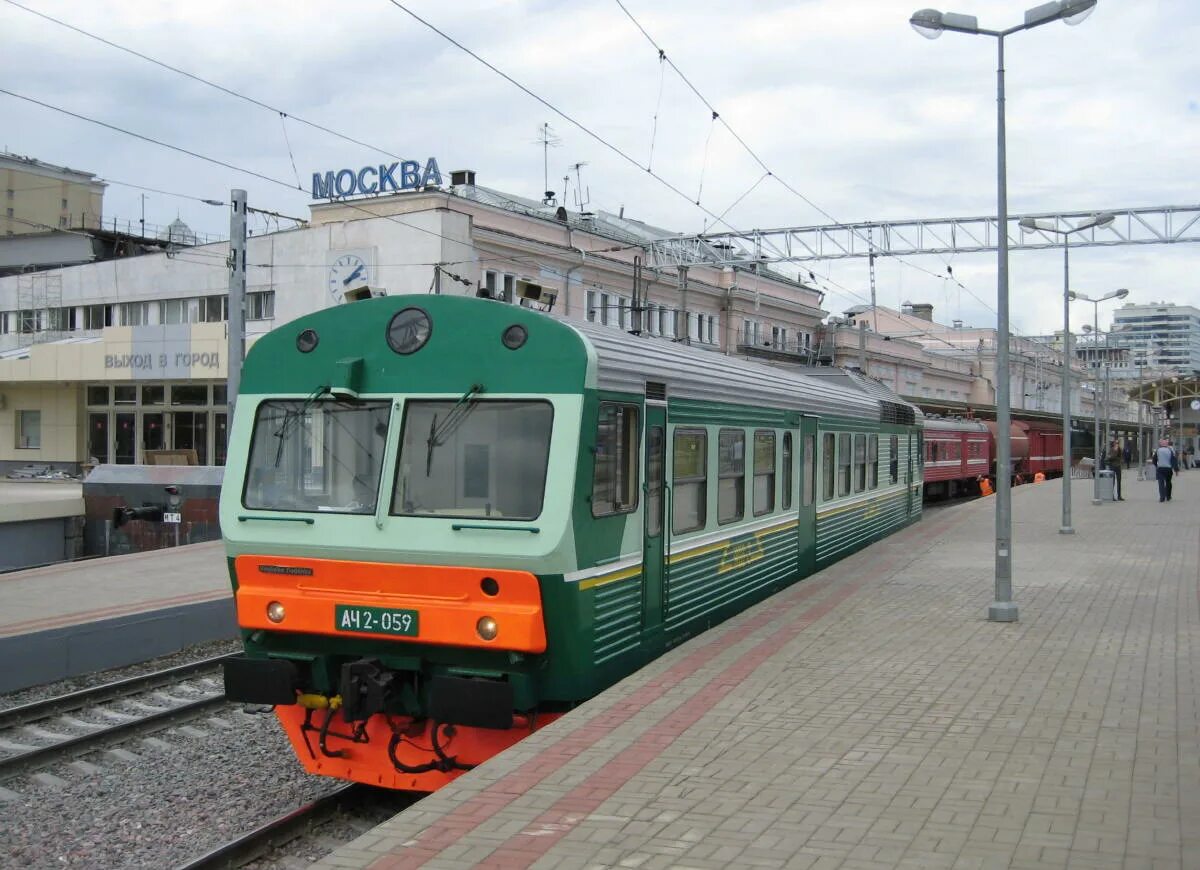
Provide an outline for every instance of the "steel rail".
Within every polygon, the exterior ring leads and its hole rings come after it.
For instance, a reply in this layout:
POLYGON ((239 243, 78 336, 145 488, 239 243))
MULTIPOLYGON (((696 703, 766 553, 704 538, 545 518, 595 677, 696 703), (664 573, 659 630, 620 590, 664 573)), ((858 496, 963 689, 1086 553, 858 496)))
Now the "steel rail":
POLYGON ((217 656, 68 693, 48 699, 0 710, 0 730, 16 727, 25 724, 157 688, 177 683, 183 678, 215 668, 233 654, 217 656))
POLYGON ((221 868, 238 868, 299 837, 308 829, 349 806, 357 806, 370 799, 378 790, 359 783, 347 783, 307 804, 291 811, 246 833, 179 867, 175 870, 217 870, 221 868))
POLYGON ((76 755, 128 740, 136 736, 152 733, 199 716, 211 709, 228 704, 223 693, 210 696, 144 715, 130 721, 122 722, 48 745, 33 748, 15 755, 0 759, 0 781, 4 781, 34 768, 44 766, 69 755, 76 755))

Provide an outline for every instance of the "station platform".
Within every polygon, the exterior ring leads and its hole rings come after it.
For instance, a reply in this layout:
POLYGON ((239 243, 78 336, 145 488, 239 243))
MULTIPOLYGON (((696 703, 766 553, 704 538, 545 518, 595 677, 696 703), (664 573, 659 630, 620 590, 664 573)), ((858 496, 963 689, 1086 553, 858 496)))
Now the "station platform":
POLYGON ((0 574, 0 693, 102 669, 122 666, 179 650, 192 644, 236 636, 236 622, 223 544, 215 541, 150 552, 77 561, 0 574))
POLYGON ((1200 615, 1198 603, 1200 472, 1182 473, 1171 502, 1159 504, 1155 484, 1124 473, 1125 501, 1091 505, 1091 481, 1073 482, 1073 536, 1060 535, 1061 481, 1013 489, 1014 582, 1019 622, 987 622, 993 591, 994 500, 986 499, 947 508, 701 635, 516 746, 318 862, 320 868, 811 868, 1200 868, 1200 615))

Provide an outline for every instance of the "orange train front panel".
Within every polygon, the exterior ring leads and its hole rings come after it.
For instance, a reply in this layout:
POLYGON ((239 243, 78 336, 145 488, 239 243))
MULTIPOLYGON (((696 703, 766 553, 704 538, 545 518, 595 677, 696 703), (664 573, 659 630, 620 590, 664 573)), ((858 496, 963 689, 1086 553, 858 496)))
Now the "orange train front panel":
POLYGON ((560 717, 560 713, 521 715, 514 717, 514 727, 504 730, 456 726, 452 730, 426 720, 410 720, 405 717, 388 718, 380 714, 373 715, 364 724, 363 739, 353 741, 354 724, 345 722, 338 711, 334 711, 325 733, 323 751, 321 731, 330 710, 322 709, 309 711, 299 705, 277 706, 275 711, 292 744, 297 756, 308 772, 391 789, 432 792, 463 774, 466 769, 429 770, 413 773, 403 772, 393 764, 388 750, 393 738, 399 736, 391 751, 401 763, 411 768, 426 766, 439 759, 433 749, 433 727, 439 727, 438 744, 446 756, 465 766, 477 766, 560 717))
POLYGON ((333 636, 348 636, 537 653, 546 651, 546 638, 539 584, 535 576, 525 571, 418 565, 254 555, 243 555, 235 558, 237 617, 242 628, 333 636))

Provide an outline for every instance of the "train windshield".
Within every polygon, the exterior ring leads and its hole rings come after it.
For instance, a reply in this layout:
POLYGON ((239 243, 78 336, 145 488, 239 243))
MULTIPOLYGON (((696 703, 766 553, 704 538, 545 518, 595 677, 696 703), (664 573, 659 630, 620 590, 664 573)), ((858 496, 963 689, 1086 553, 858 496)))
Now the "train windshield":
POLYGON ((408 401, 406 405, 391 513, 397 515, 533 520, 541 513, 548 464, 553 412, 551 404, 541 401, 479 400, 469 394, 458 401, 408 401))
POLYGON ((243 498, 244 507, 251 509, 368 514, 374 513, 378 497, 381 467, 385 451, 389 409, 389 402, 347 402, 308 399, 264 401, 257 410, 243 498))

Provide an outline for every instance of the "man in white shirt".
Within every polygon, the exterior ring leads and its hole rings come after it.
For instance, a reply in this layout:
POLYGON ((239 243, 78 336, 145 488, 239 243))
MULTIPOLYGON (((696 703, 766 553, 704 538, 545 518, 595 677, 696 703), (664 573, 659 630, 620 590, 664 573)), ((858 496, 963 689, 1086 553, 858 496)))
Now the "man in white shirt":
POLYGON ((1171 501, 1172 491, 1172 478, 1177 460, 1174 450, 1170 447, 1167 439, 1161 439, 1155 455, 1156 476, 1158 485, 1160 502, 1171 501))

